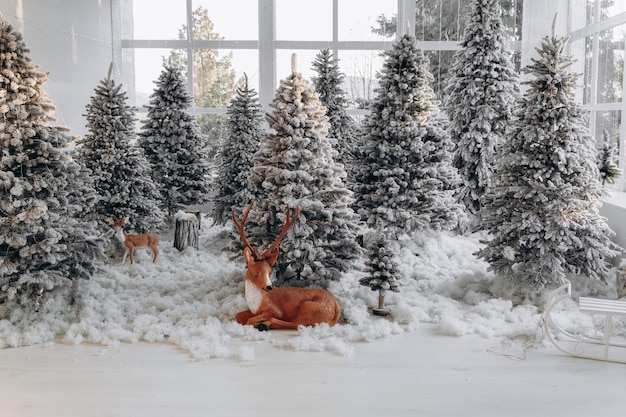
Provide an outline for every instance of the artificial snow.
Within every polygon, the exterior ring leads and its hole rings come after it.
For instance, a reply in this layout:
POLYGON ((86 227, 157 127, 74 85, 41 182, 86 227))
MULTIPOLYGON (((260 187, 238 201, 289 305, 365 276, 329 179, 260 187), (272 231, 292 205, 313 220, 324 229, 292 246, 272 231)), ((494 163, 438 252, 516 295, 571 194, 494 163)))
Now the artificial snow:
MULTIPOLYGON (((117 347, 122 344, 144 342, 173 344, 186 351, 192 360, 201 361, 213 358, 229 358, 246 362, 255 360, 254 345, 242 341, 258 341, 277 348, 299 351, 327 351, 350 358, 361 343, 370 342, 396 334, 416 331, 424 324, 434 324, 441 334, 461 337, 470 333, 487 338, 533 338, 540 334, 540 309, 528 302, 517 304, 497 294, 504 294, 501 285, 487 269, 487 265, 472 254, 481 247, 479 235, 464 236, 446 232, 391 241, 391 248, 396 254, 400 276, 399 292, 387 292, 385 306, 393 313, 387 317, 372 316, 371 309, 377 307, 378 292, 358 283, 365 275, 362 259, 354 270, 330 285, 329 289, 338 299, 342 307, 342 318, 336 326, 302 327, 290 337, 282 337, 279 330, 264 332, 235 323, 235 314, 247 308, 243 292, 245 270, 243 259, 225 250, 231 238, 229 226, 215 226, 210 219, 203 221, 199 250, 189 247, 181 253, 173 247, 172 233, 161 236, 159 260, 152 264, 149 250, 137 249, 135 264, 120 263, 121 255, 111 260, 89 280, 80 280, 76 305, 66 306, 64 294, 60 294, 40 309, 35 319, 17 308, 9 319, 0 321, 0 348, 55 342, 66 344, 96 343, 107 347, 117 347)), ((591 317, 578 311, 574 301, 566 301, 555 308, 555 314, 565 328, 590 327, 593 322, 591 317)), ((573 282, 575 295, 589 295, 615 298, 614 284, 573 282)), ((623 323, 617 322, 618 328, 625 329, 623 323)))

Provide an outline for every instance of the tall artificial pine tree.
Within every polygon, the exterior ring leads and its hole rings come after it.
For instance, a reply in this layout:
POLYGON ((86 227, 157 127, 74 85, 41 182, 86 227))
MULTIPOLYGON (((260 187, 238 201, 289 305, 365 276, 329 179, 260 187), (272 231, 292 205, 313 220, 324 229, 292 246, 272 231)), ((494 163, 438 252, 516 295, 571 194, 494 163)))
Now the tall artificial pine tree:
MULTIPOLYGON (((457 198, 477 220, 482 205, 481 200, 486 190, 490 187, 496 149, 506 138, 514 117, 513 112, 514 104, 520 97, 519 81, 511 60, 511 54, 506 44, 505 30, 501 18, 502 11, 498 0, 472 0, 465 27, 464 37, 461 43, 462 49, 455 53, 454 62, 449 73, 444 104, 450 124, 448 130, 455 145, 453 161, 461 176, 462 184, 457 192, 457 198)), ((481 227, 477 223, 473 227, 481 227)))
POLYGON ((448 230, 457 226, 464 217, 463 207, 455 201, 454 192, 460 181, 458 174, 452 165, 451 156, 452 145, 449 135, 433 117, 439 111, 433 100, 434 95, 429 83, 432 77, 427 68, 427 62, 422 51, 417 48, 415 38, 409 34, 395 41, 391 50, 385 52, 385 60, 376 91, 376 96, 371 106, 371 114, 365 121, 361 160, 357 161, 355 192, 355 206, 364 221, 372 228, 382 228, 389 236, 426 230, 448 230))
POLYGON ((235 96, 231 101, 228 111, 227 132, 225 141, 220 150, 218 157, 221 161, 215 183, 216 193, 214 201, 213 217, 217 224, 225 224, 230 218, 232 208, 240 209, 248 204, 254 199, 249 183, 249 174, 253 164, 253 157, 259 146, 260 140, 263 134, 263 114, 257 92, 248 86, 248 80, 246 75, 244 85, 238 88, 235 96))
POLYGON ((322 49, 316 57, 313 63, 313 68, 318 75, 310 80, 320 97, 320 101, 326 107, 330 125, 328 137, 336 141, 334 146, 337 151, 336 162, 343 163, 348 174, 348 182, 352 181, 351 174, 355 153, 358 149, 360 136, 358 124, 347 113, 348 102, 342 87, 345 76, 339 70, 338 61, 328 49, 322 49))
POLYGON ((159 206, 162 198, 152 180, 150 167, 141 149, 133 144, 136 140, 135 125, 136 120, 133 109, 127 103, 127 95, 122 89, 122 85, 117 85, 111 77, 111 67, 108 76, 100 83, 86 108, 87 127, 89 132, 80 143, 78 158, 92 173, 93 185, 100 197, 97 207, 97 222, 105 227, 110 228, 108 221, 109 217, 128 217, 130 229, 140 233, 159 230, 164 226, 165 214, 159 206))
POLYGON ((102 256, 102 244, 94 224, 83 219, 92 212, 96 192, 89 186, 88 171, 69 157, 65 149, 73 139, 66 133, 66 129, 52 126, 54 107, 42 87, 47 78, 31 61, 21 35, 0 17, 0 148, 2 152, 0 163, 0 283, 0 319, 6 319, 15 305, 39 309, 55 294, 74 296, 73 289, 80 279, 89 278, 96 268, 98 257, 102 256))
POLYGON ((300 207, 301 211, 299 218, 280 245, 281 253, 277 265, 277 281, 297 286, 315 285, 325 287, 330 280, 337 280, 343 272, 349 270, 353 262, 360 254, 360 248, 356 241, 357 219, 350 206, 352 195, 343 182, 346 175, 342 165, 334 161, 335 151, 327 137, 329 126, 326 111, 313 87, 297 72, 294 55, 292 59, 292 74, 281 81, 271 105, 272 113, 267 116, 270 127, 275 131, 265 135, 254 158, 254 165, 250 174, 250 181, 258 200, 249 217, 251 244, 262 249, 270 245, 281 230, 285 219, 285 206, 300 207))
POLYGON ((172 215, 185 206, 201 204, 209 200, 210 182, 210 165, 208 159, 207 137, 201 133, 200 128, 193 115, 188 112, 193 102, 186 89, 187 85, 180 71, 169 63, 165 63, 164 68, 156 82, 156 87, 150 98, 146 120, 142 121, 142 128, 139 135, 139 142, 152 166, 153 178, 163 198, 163 207, 168 214, 172 215))
POLYGON ((602 192, 594 142, 586 126, 587 113, 575 99, 574 93, 577 76, 568 69, 572 62, 571 58, 563 54, 567 38, 556 38, 553 27, 552 37, 545 37, 537 50, 540 56, 523 70, 533 77, 527 82, 528 88, 518 105, 519 114, 510 138, 498 156, 493 188, 486 194, 483 216, 484 229, 490 232, 491 238, 477 255, 489 263, 492 270, 511 283, 514 290, 535 290, 559 284, 570 275, 605 280, 609 270, 607 259, 620 253, 620 248, 610 240, 613 233, 598 212, 602 192))

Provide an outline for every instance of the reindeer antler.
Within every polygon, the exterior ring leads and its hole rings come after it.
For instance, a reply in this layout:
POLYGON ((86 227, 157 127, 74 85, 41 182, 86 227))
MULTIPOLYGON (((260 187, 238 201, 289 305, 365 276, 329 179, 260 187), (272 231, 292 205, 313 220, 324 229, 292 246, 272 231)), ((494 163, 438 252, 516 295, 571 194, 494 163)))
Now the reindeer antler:
POLYGON ((234 209, 232 211, 232 217, 233 221, 236 226, 242 240, 244 246, 250 249, 255 259, 258 258, 258 254, 256 250, 252 248, 247 239, 244 228, 244 225, 251 210, 255 202, 251 202, 247 209, 246 209, 240 222, 237 221, 234 209))
POLYGON ((289 205, 287 205, 286 210, 286 217, 285 224, 282 231, 274 242, 261 256, 263 258, 271 254, 278 246, 290 228, 296 221, 300 213, 300 207, 297 207, 295 213, 293 217, 291 217, 291 211, 289 205))
POLYGON ((244 213, 241 221, 237 221, 234 209, 232 211, 232 219, 236 226, 245 247, 249 248, 256 260, 261 260, 273 254, 291 226, 295 223, 300 213, 300 208, 297 206, 294 216, 291 218, 291 211, 289 205, 287 205, 286 212, 286 220, 283 229, 277 238, 263 254, 259 255, 256 249, 252 247, 249 243, 244 230, 244 225, 251 210, 255 202, 252 202, 248 207, 244 213))

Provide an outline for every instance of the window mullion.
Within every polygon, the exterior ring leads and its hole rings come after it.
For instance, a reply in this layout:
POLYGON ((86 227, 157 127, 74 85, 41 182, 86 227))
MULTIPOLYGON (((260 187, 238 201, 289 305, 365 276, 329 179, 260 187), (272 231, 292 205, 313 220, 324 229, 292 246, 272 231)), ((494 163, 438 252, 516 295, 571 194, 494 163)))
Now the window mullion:
POLYGON ((186 0, 187 14, 187 45, 186 49, 187 53, 187 69, 188 89, 188 93, 193 99, 193 107, 196 107, 194 88, 195 81, 194 80, 194 64, 193 60, 194 50, 193 46, 194 44, 193 40, 194 36, 193 31, 193 9, 192 0, 186 0))
POLYGON ((275 39, 276 27, 275 0, 259 0, 258 6, 259 38, 259 96, 260 102, 265 109, 269 112, 269 105, 273 97, 276 84, 276 52, 274 43, 275 39))

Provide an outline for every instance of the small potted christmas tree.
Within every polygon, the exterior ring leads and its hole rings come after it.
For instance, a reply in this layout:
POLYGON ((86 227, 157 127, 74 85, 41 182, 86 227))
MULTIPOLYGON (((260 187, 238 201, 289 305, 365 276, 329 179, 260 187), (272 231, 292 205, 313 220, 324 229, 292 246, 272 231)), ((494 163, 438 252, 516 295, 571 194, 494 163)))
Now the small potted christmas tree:
POLYGON ((398 275, 397 264, 394 259, 387 240, 383 232, 379 230, 374 239, 368 247, 367 253, 368 257, 365 263, 368 275, 360 280, 360 285, 369 286, 372 291, 378 290, 379 296, 378 308, 373 308, 373 314, 383 316, 387 316, 390 312, 384 306, 385 295, 388 290, 398 292, 399 283, 397 277, 398 275))

